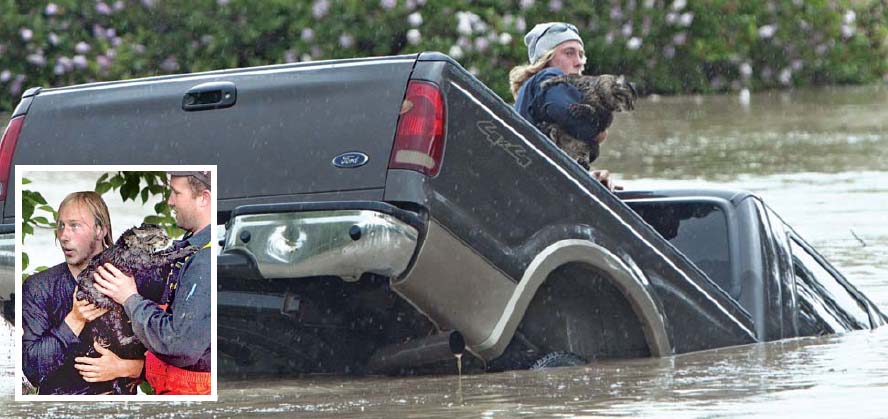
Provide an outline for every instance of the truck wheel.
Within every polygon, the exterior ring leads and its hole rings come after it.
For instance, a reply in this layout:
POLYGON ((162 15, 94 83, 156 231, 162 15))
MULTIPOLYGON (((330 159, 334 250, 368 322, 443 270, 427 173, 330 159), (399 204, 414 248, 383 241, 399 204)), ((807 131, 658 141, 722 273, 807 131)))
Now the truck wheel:
POLYGON ((540 358, 529 368, 533 370, 548 368, 552 368, 584 365, 588 363, 585 359, 575 354, 568 352, 552 352, 540 358))

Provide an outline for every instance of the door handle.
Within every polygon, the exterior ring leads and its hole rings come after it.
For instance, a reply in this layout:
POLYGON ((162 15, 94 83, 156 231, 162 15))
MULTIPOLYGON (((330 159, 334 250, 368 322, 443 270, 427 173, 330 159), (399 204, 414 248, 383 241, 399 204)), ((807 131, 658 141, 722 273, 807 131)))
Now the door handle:
POLYGON ((193 87, 186 92, 182 101, 182 108, 186 111, 196 111, 212 109, 220 109, 230 107, 236 103, 237 97, 237 89, 233 82, 208 82, 193 87))

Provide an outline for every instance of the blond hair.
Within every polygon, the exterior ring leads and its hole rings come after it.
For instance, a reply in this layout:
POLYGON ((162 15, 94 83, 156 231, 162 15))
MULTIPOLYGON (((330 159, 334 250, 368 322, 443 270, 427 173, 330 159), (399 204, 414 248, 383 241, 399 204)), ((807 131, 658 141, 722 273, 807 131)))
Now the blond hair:
MULTIPOLYGON (((516 66, 510 71, 509 76, 510 88, 514 99, 517 99, 518 93, 524 82, 546 68, 554 56, 557 47, 549 50, 539 59, 534 64, 516 66)), ((586 65, 587 58, 584 53, 581 57, 581 64, 586 65)))
POLYGON ((548 51, 539 59, 535 63, 527 65, 520 65, 513 68, 509 74, 510 89, 514 99, 517 99, 518 93, 524 82, 547 67, 549 62, 555 56, 555 48, 548 51))
MULTIPOLYGON (((70 204, 78 204, 89 211, 89 213, 93 216, 95 227, 105 227, 105 234, 103 238, 103 243, 105 247, 110 247, 113 243, 113 238, 109 211, 105 202, 98 193, 91 191, 72 192, 65 197, 59 206, 58 211, 60 213, 64 207, 70 204)), ((55 239, 58 240, 58 234, 55 239)))

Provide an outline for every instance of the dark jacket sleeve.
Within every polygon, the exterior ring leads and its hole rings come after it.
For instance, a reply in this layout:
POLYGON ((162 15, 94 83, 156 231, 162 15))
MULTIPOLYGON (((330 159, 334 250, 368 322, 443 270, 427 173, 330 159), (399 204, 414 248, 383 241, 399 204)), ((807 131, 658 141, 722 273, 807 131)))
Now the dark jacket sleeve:
POLYGON ((203 249, 196 254, 184 269, 170 311, 166 312, 153 302, 138 295, 133 295, 124 302, 124 307, 131 320, 134 332, 149 350, 165 361, 179 367, 188 367, 196 364, 201 358, 210 346, 211 334, 211 292, 210 267, 211 249, 203 249))
MULTIPOLYGON (((561 83, 540 92, 539 96, 535 98, 532 111, 539 120, 553 122, 572 136, 585 142, 593 142, 595 138, 603 129, 606 125, 603 121, 610 115, 602 115, 594 120, 573 118, 570 113, 570 105, 582 101, 582 94, 574 87, 565 83, 561 83)), ((547 69, 534 81, 539 84, 547 79, 561 75, 560 71, 552 71, 547 69)))
POLYGON ((23 360, 23 372, 31 383, 40 386, 45 378, 57 370, 64 362, 69 349, 81 341, 63 320, 58 326, 53 326, 50 317, 50 304, 54 303, 49 292, 40 286, 40 281, 33 277, 24 282, 22 294, 23 360))

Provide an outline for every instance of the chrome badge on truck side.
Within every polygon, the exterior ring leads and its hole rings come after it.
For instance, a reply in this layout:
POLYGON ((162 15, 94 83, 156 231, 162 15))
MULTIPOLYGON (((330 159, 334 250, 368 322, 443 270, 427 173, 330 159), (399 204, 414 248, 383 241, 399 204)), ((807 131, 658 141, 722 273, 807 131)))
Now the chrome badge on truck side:
POLYGON ((342 168, 354 168, 359 167, 364 165, 368 162, 369 158, 366 154, 359 152, 347 152, 337 156, 332 160, 332 164, 337 167, 342 168))

